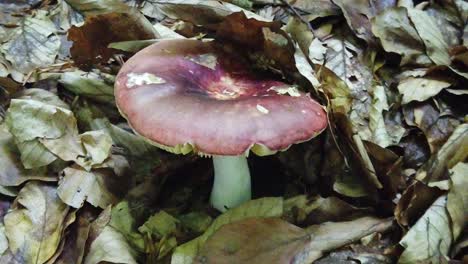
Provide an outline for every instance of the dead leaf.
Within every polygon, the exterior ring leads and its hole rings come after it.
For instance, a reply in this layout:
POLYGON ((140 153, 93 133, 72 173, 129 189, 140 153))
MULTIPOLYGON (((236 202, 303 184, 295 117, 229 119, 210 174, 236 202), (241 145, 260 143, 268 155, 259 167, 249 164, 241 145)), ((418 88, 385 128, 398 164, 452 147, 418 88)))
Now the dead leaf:
POLYGON ((446 142, 438 152, 417 171, 416 179, 426 182, 435 182, 448 179, 448 170, 457 164, 457 163, 466 159, 468 155, 468 124, 460 124, 453 132, 446 142))
POLYGON ((9 243, 9 247, 16 259, 24 259, 24 263, 39 264, 45 263, 49 258, 53 256, 59 245, 61 239, 65 218, 68 212, 68 206, 61 202, 54 187, 36 182, 29 182, 23 187, 18 195, 17 204, 5 217, 5 223, 6 233, 9 243))
POLYGON ((220 23, 224 17, 236 12, 242 12, 249 18, 253 18, 259 21, 271 21, 251 12, 243 9, 233 4, 214 0, 163 0, 157 2, 157 6, 168 16, 172 18, 188 21, 196 25, 206 25, 220 23))
POLYGON ((281 30, 281 24, 274 22, 266 22, 247 17, 243 12, 238 12, 227 16, 217 27, 216 34, 216 39, 224 42, 233 43, 253 53, 248 56, 261 59, 263 57, 267 66, 275 69, 279 69, 285 72, 290 72, 294 71, 294 47, 292 43, 285 32, 281 30))
POLYGON ((397 262, 402 264, 407 263, 427 262, 428 263, 439 263, 444 259, 446 259, 452 240, 452 235, 449 223, 450 219, 446 207, 447 196, 445 195, 438 198, 402 239, 400 243, 405 249, 397 262))
POLYGON ((448 53, 448 45, 445 41, 439 28, 433 19, 424 11, 413 8, 411 8, 406 11, 408 11, 408 15, 425 45, 427 54, 435 64, 440 65, 450 65, 450 57, 448 53))
POLYGON ((103 262, 113 263, 130 264, 137 264, 137 263, 133 254, 135 254, 126 241, 123 235, 113 228, 107 225, 98 236, 92 243, 90 247, 89 251, 83 263, 86 264, 97 264, 103 262))
POLYGON ((206 242, 201 249, 194 263, 247 263, 269 263, 273 264, 292 263, 305 263, 295 261, 296 257, 310 241, 310 237, 305 230, 276 218, 252 218, 249 219, 225 225, 212 235, 206 242))
POLYGON ((14 69, 24 74, 26 74, 34 70, 51 65, 54 62, 59 50, 60 45, 60 41, 58 37, 55 33, 57 32, 55 25, 52 22, 46 15, 45 11, 40 10, 35 16, 28 16, 21 20, 21 26, 15 29, 12 36, 9 41, 3 44, 2 48, 5 52, 5 58, 11 62, 14 69))
POLYGON ((416 222, 416 220, 420 218, 425 210, 430 206, 441 193, 438 189, 434 187, 430 187, 420 182, 414 182, 404 191, 397 204, 395 208, 394 213, 396 220, 401 226, 410 226, 416 222))
POLYGON ((390 8, 384 11, 372 19, 372 31, 375 36, 379 38, 384 49, 388 52, 393 52, 402 55, 401 65, 410 64, 426 65, 431 64, 430 58, 425 55, 425 47, 416 29, 412 26, 407 13, 407 9, 402 7, 396 7, 394 8, 390 8))
POLYGON ((445 88, 451 86, 451 83, 446 81, 426 78, 408 78, 401 81, 398 87, 399 92, 403 95, 402 103, 406 104, 412 101, 424 101, 436 95, 445 88))
POLYGON ((68 167, 62 172, 63 178, 60 179, 57 191, 58 196, 68 205, 75 208, 79 208, 82 207, 84 202, 87 201, 94 206, 104 208, 113 203, 116 202, 117 198, 106 185, 106 176, 109 176, 96 171, 88 172, 80 168, 76 168, 68 167))
POLYGON ((19 158, 19 152, 14 142, 12 135, 4 128, 4 123, 0 127, 0 186, 17 186, 29 180, 57 181, 57 178, 52 175, 47 175, 47 173, 44 169, 32 170, 26 170, 21 162, 19 158))
POLYGON ((283 198, 260 198, 262 199, 252 200, 247 202, 235 208, 229 210, 214 220, 209 228, 202 235, 191 241, 181 245, 176 248, 172 256, 171 263, 174 264, 186 264, 193 263, 194 259, 203 245, 211 235, 224 225, 235 221, 255 217, 278 217, 282 215, 283 211, 283 198))
POLYGON ((143 16, 135 11, 127 13, 110 13, 87 17, 84 25, 80 27, 73 26, 68 32, 68 39, 74 42, 70 51, 74 62, 81 67, 88 68, 93 64, 107 62, 116 51, 107 47, 109 43, 121 41, 138 40, 152 39, 156 37, 155 31, 149 21, 143 16))
POLYGON ((468 186, 468 178, 465 176, 468 175, 468 163, 460 162, 450 170, 451 187, 447 198, 447 209, 451 219, 452 230, 453 234, 453 238, 456 240, 463 231, 466 224, 466 219, 468 219, 468 192, 466 192, 466 186, 468 186))

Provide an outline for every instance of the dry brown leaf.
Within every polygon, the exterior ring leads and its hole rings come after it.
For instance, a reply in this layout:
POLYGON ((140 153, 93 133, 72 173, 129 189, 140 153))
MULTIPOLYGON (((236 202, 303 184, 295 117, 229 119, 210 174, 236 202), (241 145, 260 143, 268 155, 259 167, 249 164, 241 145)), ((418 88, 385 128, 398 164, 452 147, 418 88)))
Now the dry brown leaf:
POLYGON ((73 41, 73 45, 71 49, 71 55, 75 63, 84 68, 88 68, 93 64, 107 62, 116 51, 107 47, 111 42, 152 39, 157 37, 153 27, 147 19, 136 11, 132 11, 129 13, 110 13, 87 17, 84 25, 80 27, 73 26, 68 32, 68 36, 69 40, 73 41))

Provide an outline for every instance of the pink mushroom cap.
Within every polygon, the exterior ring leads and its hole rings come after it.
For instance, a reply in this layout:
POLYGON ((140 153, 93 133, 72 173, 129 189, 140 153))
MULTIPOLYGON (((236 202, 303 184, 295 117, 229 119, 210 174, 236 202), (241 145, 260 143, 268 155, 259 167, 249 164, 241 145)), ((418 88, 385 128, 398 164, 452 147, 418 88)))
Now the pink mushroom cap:
POLYGON ((192 151, 209 155, 242 155, 250 150, 259 155, 268 155, 280 150, 285 150, 291 145, 309 140, 324 130, 328 124, 325 109, 307 94, 300 91, 293 85, 254 74, 242 58, 225 52, 212 43, 195 40, 182 39, 180 40, 163 40, 144 49, 137 53, 124 64, 117 76, 115 84, 115 93, 117 106, 135 132, 141 135, 157 146, 175 153, 187 153, 192 151))

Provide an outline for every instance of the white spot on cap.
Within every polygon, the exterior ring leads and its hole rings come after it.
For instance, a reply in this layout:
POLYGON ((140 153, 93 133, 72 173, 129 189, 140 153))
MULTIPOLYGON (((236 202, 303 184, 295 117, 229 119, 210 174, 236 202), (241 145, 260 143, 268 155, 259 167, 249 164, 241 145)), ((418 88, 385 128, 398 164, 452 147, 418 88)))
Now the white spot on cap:
POLYGON ((258 111, 264 114, 268 114, 269 112, 270 111, 261 105, 257 104, 256 107, 258 111))
POLYGON ((150 84, 159 84, 166 83, 166 81, 162 78, 150 73, 131 73, 127 74, 128 79, 127 80, 127 86, 128 88, 132 88, 135 86, 150 84))

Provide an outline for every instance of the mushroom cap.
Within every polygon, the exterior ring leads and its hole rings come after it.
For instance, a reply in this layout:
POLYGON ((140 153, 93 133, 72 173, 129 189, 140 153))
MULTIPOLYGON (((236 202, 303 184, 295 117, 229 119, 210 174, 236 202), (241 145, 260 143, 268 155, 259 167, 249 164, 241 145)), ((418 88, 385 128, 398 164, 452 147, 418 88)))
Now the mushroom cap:
POLYGON ((164 40, 147 47, 136 54, 124 64, 117 76, 115 84, 116 103, 121 113, 128 121, 133 130, 147 139, 151 143, 170 152, 187 154, 192 151, 208 155, 241 155, 251 150, 258 155, 268 155, 287 148, 293 144, 309 140, 324 130, 327 125, 327 117, 324 108, 306 94, 297 90, 295 86, 253 74, 248 68, 246 62, 242 57, 229 54, 219 49, 211 42, 184 39, 180 40, 164 40))

